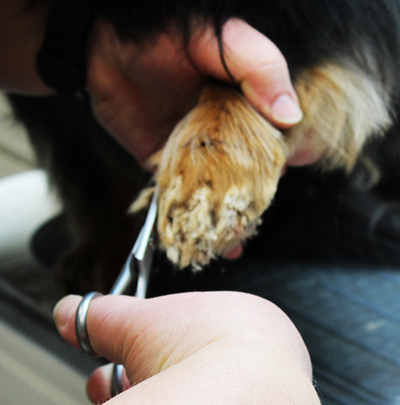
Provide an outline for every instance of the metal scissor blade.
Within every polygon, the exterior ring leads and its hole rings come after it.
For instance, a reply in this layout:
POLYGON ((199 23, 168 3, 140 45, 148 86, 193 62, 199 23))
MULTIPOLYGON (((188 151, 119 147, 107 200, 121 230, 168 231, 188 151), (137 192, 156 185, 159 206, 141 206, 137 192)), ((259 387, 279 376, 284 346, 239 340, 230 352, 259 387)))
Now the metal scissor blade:
POLYGON ((133 277, 135 264, 135 259, 132 253, 130 253, 118 277, 110 291, 110 295, 117 295, 124 294, 130 285, 132 281, 133 277))
POLYGON ((145 298, 147 293, 148 281, 152 266, 154 250, 155 246, 154 245, 155 225, 158 207, 158 187, 156 187, 152 198, 144 225, 133 248, 132 253, 136 258, 138 266, 138 275, 137 286, 135 296, 139 298, 145 298))
POLYGON ((113 295, 123 294, 129 286, 136 272, 138 276, 137 287, 135 295, 140 298, 145 298, 147 289, 148 279, 151 268, 154 249, 151 243, 150 243, 154 234, 154 227, 157 217, 158 187, 156 187, 149 207, 145 222, 139 233, 138 237, 133 248, 128 257, 115 283, 110 292, 113 295))
POLYGON ((142 261, 146 253, 147 248, 148 248, 157 215, 157 211, 158 205, 157 206, 158 198, 158 187, 156 187, 149 207, 145 222, 139 234, 135 244, 132 250, 133 255, 135 256, 137 260, 142 261))

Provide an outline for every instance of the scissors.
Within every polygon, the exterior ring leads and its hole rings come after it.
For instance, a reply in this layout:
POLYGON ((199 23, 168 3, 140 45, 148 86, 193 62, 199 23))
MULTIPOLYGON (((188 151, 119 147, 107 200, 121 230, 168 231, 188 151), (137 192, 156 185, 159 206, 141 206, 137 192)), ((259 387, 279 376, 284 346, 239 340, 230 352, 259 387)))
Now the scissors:
MULTIPOLYGON (((149 207, 145 221, 132 250, 129 255, 119 275, 110 292, 110 295, 118 295, 126 293, 131 284, 133 279, 137 276, 137 281, 135 297, 140 298, 145 298, 147 293, 148 282, 153 260, 155 233, 155 224, 157 216, 158 204, 158 187, 156 187, 149 207)), ((84 296, 77 309, 75 327, 78 342, 82 350, 87 354, 92 356, 96 356, 90 345, 89 339, 86 326, 86 320, 89 307, 92 300, 101 295, 96 292, 91 292, 84 296)), ((115 396, 123 390, 122 378, 124 369, 122 365, 114 364, 112 378, 112 396, 115 396)))

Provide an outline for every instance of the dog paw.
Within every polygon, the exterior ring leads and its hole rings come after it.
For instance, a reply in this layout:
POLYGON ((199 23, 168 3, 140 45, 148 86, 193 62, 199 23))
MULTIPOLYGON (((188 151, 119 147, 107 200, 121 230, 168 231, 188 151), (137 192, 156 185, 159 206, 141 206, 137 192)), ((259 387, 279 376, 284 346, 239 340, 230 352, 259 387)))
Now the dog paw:
MULTIPOLYGON (((177 126, 171 135, 165 147, 155 176, 159 189, 158 233, 161 247, 172 262, 182 268, 190 265, 195 269, 199 269, 215 257, 228 252, 234 248, 242 241, 255 233, 257 225, 261 222, 260 216, 270 204, 274 196, 287 156, 286 147, 281 133, 269 124, 246 100, 240 93, 229 87, 221 85, 210 85, 203 91, 198 104, 177 126)), ((149 199, 150 191, 146 190, 136 206, 141 206, 149 199)))

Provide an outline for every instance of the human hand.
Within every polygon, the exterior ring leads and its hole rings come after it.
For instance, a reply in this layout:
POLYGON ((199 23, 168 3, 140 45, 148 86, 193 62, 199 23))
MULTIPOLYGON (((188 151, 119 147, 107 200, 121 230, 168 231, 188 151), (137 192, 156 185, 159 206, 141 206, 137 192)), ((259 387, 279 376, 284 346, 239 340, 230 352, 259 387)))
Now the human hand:
MULTIPOLYGON (((122 42, 117 35, 111 24, 100 19, 95 26, 89 47, 88 62, 87 88, 95 115, 105 128, 146 168, 153 169, 153 161, 148 160, 153 154, 162 148, 172 130, 182 117, 195 105, 200 92, 207 79, 212 78, 230 82, 231 80, 221 60, 219 45, 213 28, 201 26, 195 29, 186 48, 181 33, 172 27, 167 31, 149 39, 144 43, 131 40, 122 42)), ((272 123, 282 128, 288 128, 301 120, 302 115, 295 92, 291 83, 288 68, 284 57, 275 45, 266 37, 243 21, 238 19, 231 19, 223 26, 222 35, 225 61, 230 73, 252 105, 272 123)), ((230 252, 224 254, 225 258, 234 260, 241 256, 244 247, 240 244, 230 252)))
MULTIPOLYGON (((266 300, 251 295, 231 292, 179 294, 144 300, 123 296, 107 296, 95 299, 90 305, 87 320, 87 327, 91 345, 95 352, 118 364, 124 364, 126 371, 125 391, 109 402, 117 404, 137 403, 144 404, 203 404, 207 403, 288 404, 308 405, 320 403, 312 384, 311 367, 308 353, 298 332, 283 312, 266 300)), ((55 321, 62 336, 73 346, 78 347, 74 326, 76 310, 81 297, 71 296, 61 301, 55 310, 55 321)), ((110 397, 111 368, 106 366, 94 372, 87 385, 87 393, 94 403, 110 397)))
MULTIPOLYGON (((155 152, 161 148, 175 125, 195 104, 201 89, 208 78, 215 78, 229 82, 230 79, 222 63, 217 39, 212 28, 203 26, 196 28, 186 49, 183 41, 182 34, 172 27, 166 32, 150 38, 144 43, 137 43, 132 40, 121 42, 110 23, 99 19, 94 29, 88 53, 88 74, 87 89, 91 99, 95 115, 102 124, 144 167, 148 158, 155 152)), ((270 40, 240 19, 231 19, 223 27, 222 36, 226 64, 231 74, 252 105, 272 123, 284 129, 301 120, 302 115, 295 92, 291 83, 286 61, 281 53, 270 40)))
MULTIPOLYGON (((94 111, 99 120, 114 137, 145 166, 149 156, 161 148, 174 126, 194 105, 202 87, 207 79, 214 78, 230 82, 230 78, 225 70, 220 58, 218 42, 211 27, 200 26, 195 29, 188 48, 184 46, 182 34, 172 28, 157 37, 151 36, 147 42, 120 41, 110 23, 100 19, 95 26, 88 49, 87 90, 91 97, 94 111)), ((222 36, 227 67, 251 104, 273 124, 282 128, 290 127, 301 120, 302 115, 290 78, 286 62, 282 54, 270 40, 240 19, 229 19, 223 28, 222 36)), ((55 92, 42 82, 35 69, 36 54, 42 43, 47 13, 46 7, 41 3, 29 10, 24 7, 25 0, 1 2, 0 54, 2 61, 0 68, 0 88, 9 92, 33 95, 47 95, 55 92)), ((309 145, 299 145, 288 164, 306 164, 314 162, 317 157, 309 145)))

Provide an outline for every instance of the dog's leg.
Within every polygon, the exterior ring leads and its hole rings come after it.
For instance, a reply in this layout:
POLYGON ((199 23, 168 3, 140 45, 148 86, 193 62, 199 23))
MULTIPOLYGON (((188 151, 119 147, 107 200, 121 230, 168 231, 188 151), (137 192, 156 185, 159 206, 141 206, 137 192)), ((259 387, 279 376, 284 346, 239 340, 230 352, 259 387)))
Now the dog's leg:
MULTIPOLYGON (((328 168, 343 167, 350 171, 368 135, 380 132, 390 123, 388 108, 388 98, 376 83, 362 71, 330 64, 303 71, 295 85, 304 113, 303 121, 283 135, 256 112, 239 92, 222 85, 210 85, 204 91, 197 106, 177 126, 169 139, 163 152, 156 176, 160 191, 158 231, 161 244, 171 261, 181 267, 191 266, 196 269, 208 263, 214 256, 228 251, 241 241, 253 234, 263 212, 271 204, 286 158, 301 146, 310 148, 320 156, 321 163, 328 168)), ((149 194, 148 190, 136 206, 148 200, 149 194)))
MULTIPOLYGON (((390 110, 390 95, 373 76, 349 63, 344 63, 340 66, 331 62, 304 71, 296 80, 295 87, 305 117, 299 124, 285 132, 285 136, 289 149, 289 156, 295 151, 303 150, 307 155, 307 150, 312 151, 314 156, 320 156, 318 164, 325 169, 332 169, 342 167, 348 172, 352 169, 367 139, 373 135, 381 135, 391 123, 390 110)), ((299 156, 300 162, 303 157, 299 156)))

